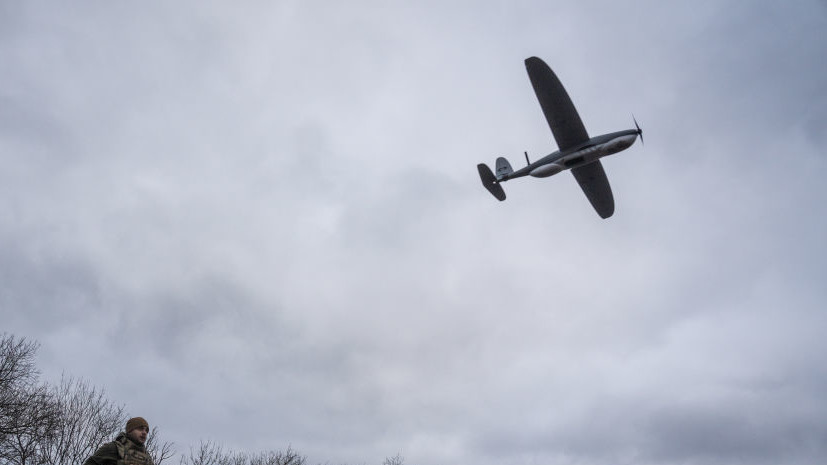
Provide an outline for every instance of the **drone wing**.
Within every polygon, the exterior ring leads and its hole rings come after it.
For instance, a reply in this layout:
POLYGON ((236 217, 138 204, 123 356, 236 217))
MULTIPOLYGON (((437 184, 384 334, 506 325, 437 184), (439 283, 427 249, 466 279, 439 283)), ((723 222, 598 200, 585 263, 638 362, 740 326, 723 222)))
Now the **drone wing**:
POLYGON ((589 140, 588 134, 571 100, 561 82, 547 64, 539 58, 531 57, 525 60, 526 68, 534 90, 546 119, 557 143, 559 150, 563 152, 589 140))
POLYGON ((614 212, 614 202, 611 188, 604 170, 600 161, 598 160, 580 167, 574 168, 571 171, 578 183, 590 202, 601 218, 609 218, 614 212))
MULTIPOLYGON (((532 57, 525 60, 526 68, 533 87, 547 121, 561 152, 573 149, 589 140, 588 134, 571 100, 562 84, 547 64, 537 57, 532 57)), ((610 217, 614 211, 614 203, 611 188, 601 163, 597 160, 586 165, 571 169, 572 173, 593 207, 603 219, 610 217)))

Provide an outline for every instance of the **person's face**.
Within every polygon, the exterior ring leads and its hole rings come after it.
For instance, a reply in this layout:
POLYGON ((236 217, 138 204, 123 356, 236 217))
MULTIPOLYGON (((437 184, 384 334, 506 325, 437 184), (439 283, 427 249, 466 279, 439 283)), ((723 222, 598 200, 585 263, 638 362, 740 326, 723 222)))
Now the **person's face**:
POLYGON ((144 426, 140 426, 131 430, 128 434, 131 438, 137 442, 142 445, 144 444, 147 438, 149 432, 148 427, 144 426))

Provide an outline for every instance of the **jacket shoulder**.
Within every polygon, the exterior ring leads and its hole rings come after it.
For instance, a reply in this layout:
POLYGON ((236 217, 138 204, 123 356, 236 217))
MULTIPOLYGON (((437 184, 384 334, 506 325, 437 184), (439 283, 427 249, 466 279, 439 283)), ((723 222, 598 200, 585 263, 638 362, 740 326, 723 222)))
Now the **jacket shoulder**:
POLYGON ((119 458, 118 448, 115 442, 109 442, 100 447, 95 453, 84 462, 84 465, 116 465, 119 458))

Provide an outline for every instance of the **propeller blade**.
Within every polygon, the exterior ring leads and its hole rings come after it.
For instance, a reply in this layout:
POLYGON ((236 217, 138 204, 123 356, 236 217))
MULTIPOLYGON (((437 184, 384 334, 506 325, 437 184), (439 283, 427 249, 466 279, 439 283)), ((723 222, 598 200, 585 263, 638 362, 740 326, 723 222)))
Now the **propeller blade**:
POLYGON ((633 120, 637 130, 638 135, 641 141, 641 144, 644 145, 643 135, 643 131, 642 130, 639 126, 635 118, 634 119, 634 115, 631 116, 633 116, 633 120))

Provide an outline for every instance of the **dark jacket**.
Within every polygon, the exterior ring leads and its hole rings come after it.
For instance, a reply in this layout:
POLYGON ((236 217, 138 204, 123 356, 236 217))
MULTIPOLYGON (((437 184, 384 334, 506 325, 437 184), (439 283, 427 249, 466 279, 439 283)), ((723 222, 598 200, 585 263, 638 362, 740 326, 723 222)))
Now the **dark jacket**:
POLYGON ((84 463, 84 465, 153 465, 152 460, 143 445, 136 443, 123 432, 118 434, 114 441, 107 443, 102 446, 90 457, 84 463))

